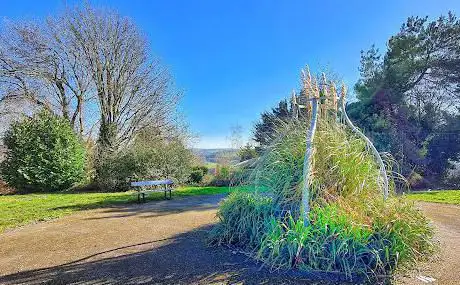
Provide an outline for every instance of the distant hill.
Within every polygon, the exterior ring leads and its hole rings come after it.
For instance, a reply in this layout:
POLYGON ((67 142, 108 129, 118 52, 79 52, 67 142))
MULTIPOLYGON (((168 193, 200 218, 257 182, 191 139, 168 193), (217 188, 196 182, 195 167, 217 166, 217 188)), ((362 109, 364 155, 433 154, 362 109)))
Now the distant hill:
POLYGON ((232 164, 233 163, 237 162, 237 154, 238 150, 236 149, 227 148, 213 149, 203 149, 195 148, 191 150, 206 163, 215 163, 219 162, 219 158, 225 157, 230 159, 232 164))

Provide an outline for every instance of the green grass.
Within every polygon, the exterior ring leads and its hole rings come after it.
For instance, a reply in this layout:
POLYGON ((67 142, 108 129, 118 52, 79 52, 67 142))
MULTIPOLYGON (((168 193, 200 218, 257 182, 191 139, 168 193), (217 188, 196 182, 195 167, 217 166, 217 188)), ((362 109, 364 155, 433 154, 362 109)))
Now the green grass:
POLYGON ((460 190, 443 190, 439 191, 435 191, 425 192, 413 193, 407 194, 407 197, 412 200, 429 202, 440 203, 453 204, 460 205, 460 190))
MULTIPOLYGON (((122 192, 120 193, 52 193, 34 194, 14 195, 0 196, 0 233, 7 229, 35 222, 44 221, 61 217, 77 211, 104 207, 113 205, 133 203, 137 202, 137 196, 135 192, 122 192)), ((173 191, 173 197, 180 197, 202 195, 207 195, 228 193, 234 189, 227 187, 181 187, 173 191)), ((150 201, 159 200, 163 199, 164 194, 155 192, 145 198, 150 201)), ((249 191, 250 189, 246 187, 239 187, 244 191, 249 191)))
POLYGON ((212 169, 217 167, 217 163, 213 162, 206 162, 206 164, 205 164, 208 169, 212 169))

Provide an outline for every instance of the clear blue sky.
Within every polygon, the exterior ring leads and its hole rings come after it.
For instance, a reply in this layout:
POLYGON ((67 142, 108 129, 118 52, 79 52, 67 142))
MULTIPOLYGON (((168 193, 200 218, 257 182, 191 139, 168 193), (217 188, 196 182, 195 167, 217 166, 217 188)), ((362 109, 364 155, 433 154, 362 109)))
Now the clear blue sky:
MULTIPOLYGON (((408 16, 413 15, 436 17, 451 10, 458 15, 460 11, 460 0, 441 0, 330 1, 218 1, 214 0, 204 1, 195 0, 185 1, 120 1, 88 1, 96 6, 110 7, 133 19, 146 34, 151 44, 152 52, 160 56, 175 77, 176 84, 185 94, 181 108, 190 125, 192 131, 200 135, 201 139, 197 146, 206 148, 226 146, 231 126, 237 124, 243 127, 245 137, 249 137, 254 122, 258 119, 260 112, 272 106, 282 98, 288 96, 291 90, 297 87, 300 68, 308 63, 314 70, 321 66, 329 66, 351 86, 357 80, 360 55, 360 50, 369 48, 373 43, 384 49, 388 38, 396 32, 408 16)), ((52 15, 64 7, 64 3, 75 5, 79 1, 26 1, 2 0, 0 4, 0 17, 14 19, 38 19, 52 15)))

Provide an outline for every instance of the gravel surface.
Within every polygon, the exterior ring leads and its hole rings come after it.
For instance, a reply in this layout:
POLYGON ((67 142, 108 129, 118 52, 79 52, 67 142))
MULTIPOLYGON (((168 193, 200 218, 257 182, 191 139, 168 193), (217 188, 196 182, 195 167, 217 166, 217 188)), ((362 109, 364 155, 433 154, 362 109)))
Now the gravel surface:
POLYGON ((412 271, 406 276, 401 277, 397 282, 401 284, 450 284, 455 285, 460 284, 460 206, 454 205, 435 203, 418 202, 417 204, 433 223, 436 229, 436 239, 439 243, 441 251, 426 262, 420 264, 417 270, 412 271))
MULTIPOLYGON (((0 284, 320 284, 313 281, 291 275, 285 272, 271 272, 244 255, 225 248, 207 247, 206 242, 206 232, 216 220, 215 215, 218 204, 224 195, 193 197, 141 204, 113 207, 81 212, 56 220, 34 224, 8 231, 0 235, 0 284)), ((419 271, 400 279, 399 283, 410 284, 425 284, 416 277, 420 275, 434 277, 441 284, 458 284, 459 277, 460 207, 448 205, 422 203, 422 208, 438 227, 443 249, 442 258, 419 271)))
MULTIPOLYGON (((169 284, 305 284, 305 279, 287 277, 282 273, 272 273, 244 255, 225 248, 207 247, 206 242, 206 232, 216 220, 215 216, 218 203, 224 195, 193 197, 134 205, 114 207, 81 212, 56 220, 30 225, 0 234, 0 284, 169 284)), ((306 284, 318 284, 312 281, 306 284)))

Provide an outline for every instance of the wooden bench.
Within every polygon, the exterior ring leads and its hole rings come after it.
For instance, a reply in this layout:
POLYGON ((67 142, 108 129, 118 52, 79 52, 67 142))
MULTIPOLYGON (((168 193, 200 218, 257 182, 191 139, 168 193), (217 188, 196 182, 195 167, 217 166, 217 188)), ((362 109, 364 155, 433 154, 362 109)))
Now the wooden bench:
POLYGON ((131 186, 137 188, 138 201, 140 204, 141 200, 141 195, 142 197, 142 201, 145 202, 145 194, 149 192, 163 192, 164 190, 165 199, 169 199, 168 200, 172 198, 172 197, 171 191, 175 189, 173 189, 173 181, 169 179, 165 180, 142 181, 139 181, 131 182, 131 186), (167 192, 169 192, 169 198, 167 196, 167 192))

